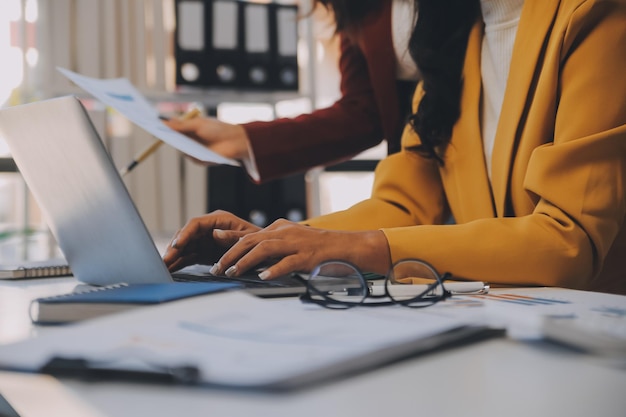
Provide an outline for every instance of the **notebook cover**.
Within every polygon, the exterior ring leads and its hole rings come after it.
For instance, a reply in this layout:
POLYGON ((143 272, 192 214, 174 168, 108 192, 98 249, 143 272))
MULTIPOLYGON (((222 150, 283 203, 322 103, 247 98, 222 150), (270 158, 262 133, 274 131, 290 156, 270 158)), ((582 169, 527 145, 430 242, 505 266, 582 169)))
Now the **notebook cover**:
POLYGON ((0 279, 27 279, 42 278, 66 276, 71 275, 70 267, 64 259, 48 259, 50 260, 36 261, 23 261, 12 264, 0 264, 0 279))
POLYGON ((98 288, 91 290, 38 299, 36 302, 43 304, 101 303, 114 304, 156 304, 211 293, 242 287, 237 283, 200 283, 190 282, 185 283, 143 284, 137 284, 129 285, 123 284, 98 288))

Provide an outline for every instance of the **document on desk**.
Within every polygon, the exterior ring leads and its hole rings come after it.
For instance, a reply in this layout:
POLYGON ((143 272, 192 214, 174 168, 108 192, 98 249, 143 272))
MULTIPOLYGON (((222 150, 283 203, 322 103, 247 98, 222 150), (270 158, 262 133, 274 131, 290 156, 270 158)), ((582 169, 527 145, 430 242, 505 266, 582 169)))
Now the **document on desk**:
MULTIPOLYGON (((132 311, 121 315, 110 316, 52 331, 35 339, 0 347, 0 367, 20 371, 41 371, 63 374, 63 366, 80 360, 81 366, 92 365, 91 370, 127 371, 145 375, 156 375, 161 371, 169 375, 183 375, 181 382, 194 383, 201 385, 289 390, 360 372, 423 353, 502 335, 502 331, 467 322, 461 318, 428 313, 428 309, 411 309, 400 306, 369 308, 365 307, 339 311, 302 303, 297 299, 271 301, 257 298, 242 292, 230 292, 132 311)), ((101 372, 90 375, 105 375, 101 372)))
POLYGON ((84 76, 62 68, 57 68, 61 73, 81 88, 106 105, 112 107, 135 124, 176 149, 201 161, 215 164, 240 165, 238 161, 226 158, 212 151, 193 140, 167 127, 159 118, 158 112, 140 92, 126 78, 106 79, 98 79, 84 76))
POLYGON ((493 326, 507 327, 507 336, 514 339, 549 339, 587 351, 605 356, 621 357, 626 365, 626 296, 596 292, 591 292, 560 288, 500 288, 481 295, 467 297, 482 303, 484 318, 493 326))

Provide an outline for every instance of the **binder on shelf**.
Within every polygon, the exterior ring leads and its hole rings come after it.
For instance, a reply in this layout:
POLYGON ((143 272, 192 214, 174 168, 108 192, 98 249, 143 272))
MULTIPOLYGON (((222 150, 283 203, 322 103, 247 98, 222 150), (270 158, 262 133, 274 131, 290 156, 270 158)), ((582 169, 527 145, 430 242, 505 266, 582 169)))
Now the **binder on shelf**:
POLYGON ((273 18, 270 24, 274 56, 273 59, 274 67, 272 71, 272 88, 279 90, 297 90, 299 83, 297 52, 298 28, 297 24, 298 14, 298 9, 296 5, 273 4, 268 5, 274 11, 269 15, 273 18))
POLYGON ((243 30, 241 4, 236 0, 216 0, 204 1, 176 0, 176 48, 175 52, 176 62, 176 79, 177 85, 192 85, 204 87, 241 87, 243 67, 241 48, 241 34, 243 30))
POLYGON ((242 4, 236 0, 213 0, 210 5, 207 21, 211 23, 205 28, 209 33, 209 53, 204 55, 207 69, 209 85, 236 87, 241 85, 243 81, 243 66, 241 50, 242 44, 242 38, 241 34, 244 29, 242 22, 242 4))
POLYGON ((279 218, 284 218, 294 221, 304 220, 307 216, 306 209, 306 193, 305 174, 295 174, 287 177, 265 182, 261 184, 256 184, 251 182, 244 171, 236 167, 222 165, 209 167, 207 171, 208 194, 207 199, 207 211, 223 210, 228 211, 263 228, 279 218))
POLYGON ((243 58, 245 71, 244 74, 245 86, 253 89, 258 88, 262 88, 267 89, 271 88, 272 56, 272 51, 270 45, 270 9, 267 4, 249 3, 243 4, 245 21, 244 28, 244 51, 243 58))
POLYGON ((202 85, 207 83, 206 76, 207 72, 203 67, 203 56, 206 48, 205 31, 205 4, 200 1, 176 1, 176 9, 175 53, 176 65, 176 84, 202 85))
POLYGON ((272 3, 261 3, 236 0, 176 0, 176 34, 175 38, 176 82, 178 86, 217 87, 254 90, 298 90, 297 40, 298 34, 297 26, 298 10, 297 6, 272 3))

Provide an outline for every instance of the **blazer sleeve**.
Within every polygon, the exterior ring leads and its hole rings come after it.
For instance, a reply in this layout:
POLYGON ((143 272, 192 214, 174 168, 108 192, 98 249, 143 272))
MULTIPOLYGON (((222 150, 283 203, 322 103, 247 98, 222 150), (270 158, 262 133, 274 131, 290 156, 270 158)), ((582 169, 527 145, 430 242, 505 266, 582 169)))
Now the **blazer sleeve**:
MULTIPOLYGON (((310 219, 304 222, 308 226, 350 231, 370 230, 411 226, 441 224, 449 218, 449 210, 437 163, 432 159, 427 159, 414 152, 404 150, 387 157, 380 162, 376 168, 374 182, 371 197, 345 210, 310 219)), ((404 147, 408 144, 419 140, 411 126, 406 125, 402 138, 404 147)), ((421 83, 414 97, 421 97, 421 83)))
POLYGON ((293 118, 283 118, 268 122, 254 122, 243 125, 249 137, 261 182, 299 172, 305 171, 313 167, 335 163, 345 160, 381 142, 383 138, 382 126, 374 93, 369 77, 367 59, 355 43, 342 35, 339 67, 341 76, 341 98, 330 107, 293 118))
MULTIPOLYGON (((447 271, 456 276, 499 284, 558 286, 583 289, 610 288, 618 293, 626 290, 624 260, 616 263, 621 270, 612 275, 613 283, 598 283, 599 276, 612 274, 603 269, 613 247, 624 247, 626 208, 626 93, 626 54, 620 53, 626 45, 626 4, 622 1, 588 1, 568 17, 557 56, 546 58, 542 72, 557 74, 556 94, 538 91, 527 105, 530 109, 522 134, 522 142, 527 131, 546 135, 546 144, 534 149, 527 167, 523 190, 537 202, 531 213, 515 213, 515 217, 491 217, 471 220, 462 224, 440 226, 428 224, 437 221, 437 213, 445 208, 442 193, 462 193, 467 191, 442 187, 440 178, 423 160, 404 151, 387 158, 378 168, 376 185, 371 199, 343 213, 323 217, 307 222, 313 226, 359 230, 359 222, 363 222, 371 229, 381 228, 388 241, 392 261, 408 258, 424 258, 442 272, 447 271), (381 223, 366 223, 370 216, 381 223), (552 106, 556 112, 545 111, 552 106)), ((419 139, 410 131, 406 130, 402 141, 416 143, 419 139)))

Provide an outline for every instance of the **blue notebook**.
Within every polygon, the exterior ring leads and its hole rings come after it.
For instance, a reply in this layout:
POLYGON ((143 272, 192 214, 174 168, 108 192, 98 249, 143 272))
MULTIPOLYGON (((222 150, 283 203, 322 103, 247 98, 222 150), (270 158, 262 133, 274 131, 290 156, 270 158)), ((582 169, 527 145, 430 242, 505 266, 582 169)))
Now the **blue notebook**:
POLYGON ((57 324, 77 321, 148 305, 154 305, 186 298, 234 289, 242 287, 240 283, 225 283, 221 282, 201 283, 192 283, 136 284, 119 284, 37 299, 32 302, 30 310, 31 321, 36 324, 57 324))

